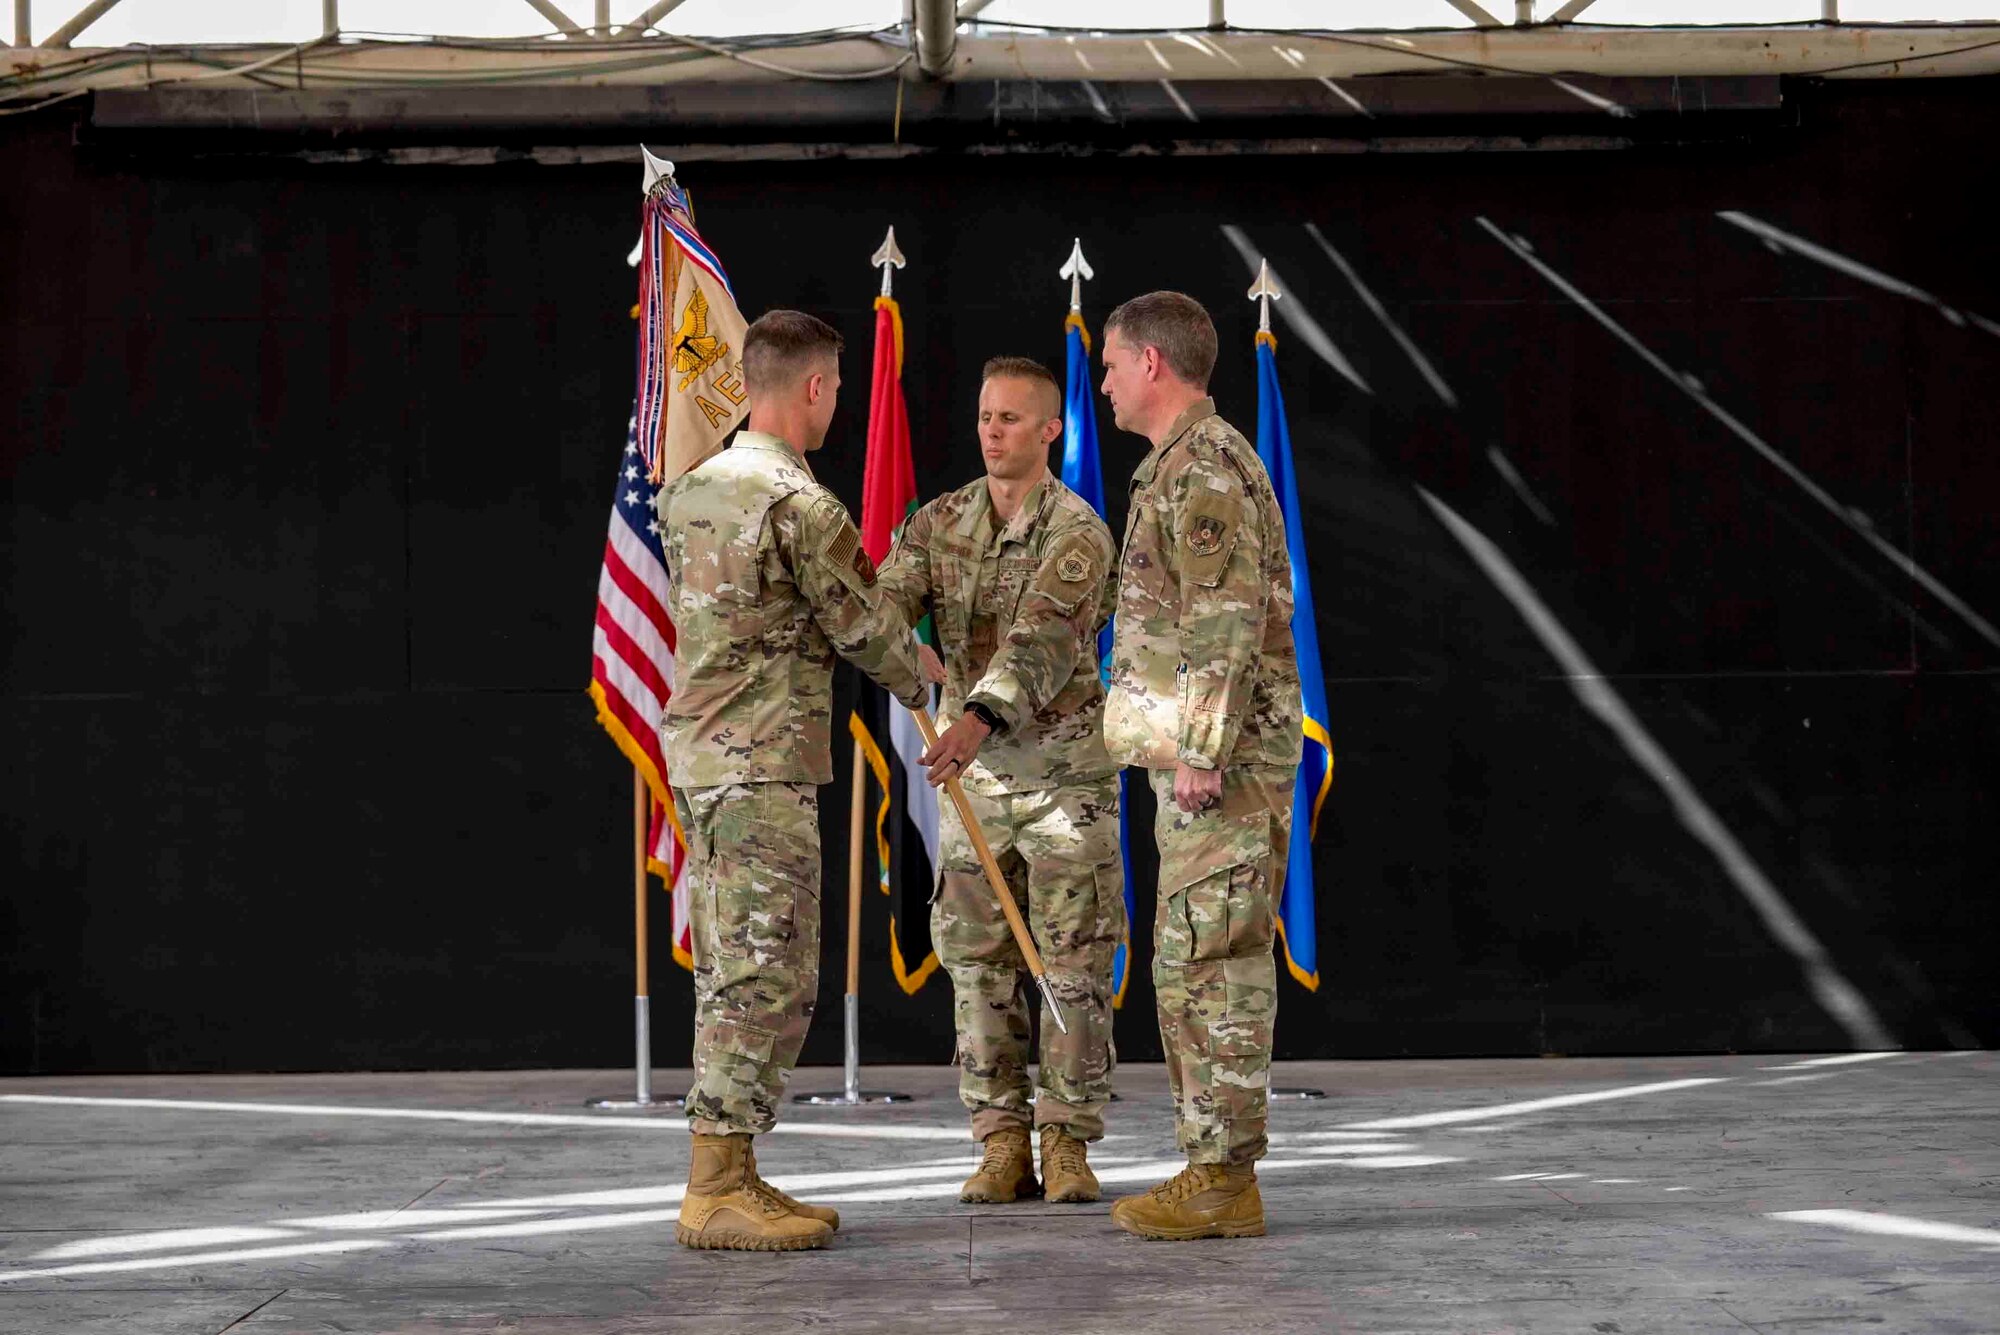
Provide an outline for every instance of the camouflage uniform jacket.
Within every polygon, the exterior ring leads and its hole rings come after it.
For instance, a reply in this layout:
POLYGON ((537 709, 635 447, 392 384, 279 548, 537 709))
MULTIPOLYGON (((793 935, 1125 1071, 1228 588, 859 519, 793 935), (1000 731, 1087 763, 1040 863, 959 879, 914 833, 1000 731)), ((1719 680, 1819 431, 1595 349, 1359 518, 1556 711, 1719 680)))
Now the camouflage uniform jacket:
POLYGON ((677 631, 675 688, 660 729, 670 781, 678 788, 765 782, 831 782, 831 683, 836 651, 908 704, 925 699, 906 628, 875 585, 875 573, 842 502, 815 480, 804 461, 783 439, 744 431, 728 447, 661 490, 658 504, 670 577, 669 612, 677 631))
POLYGON ((880 574, 880 588, 912 624, 923 618, 927 599, 933 612, 947 676, 942 715, 955 721, 969 702, 979 702, 999 717, 1005 727, 986 741, 964 777, 965 788, 992 796, 1051 788, 1113 773, 1101 731, 1103 692, 1096 660, 1096 635, 1112 611, 1111 571, 1114 554, 1109 530, 1087 502, 1047 473, 1008 523, 998 525, 985 477, 934 500, 913 514, 880 574))
POLYGON ((1253 447, 1202 398, 1181 415, 1134 474, 1122 557, 1105 734, 1111 757, 1120 764, 1170 770, 1177 761, 1198 769, 1257 764, 1297 765, 1301 752, 1301 690, 1291 628, 1292 578, 1281 512, 1269 478, 1253 447))

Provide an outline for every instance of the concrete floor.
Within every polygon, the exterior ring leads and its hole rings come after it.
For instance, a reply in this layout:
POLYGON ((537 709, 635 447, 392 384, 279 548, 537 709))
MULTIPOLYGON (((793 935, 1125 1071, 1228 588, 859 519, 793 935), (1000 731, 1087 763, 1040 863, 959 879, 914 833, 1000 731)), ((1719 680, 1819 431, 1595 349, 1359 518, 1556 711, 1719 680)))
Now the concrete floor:
MULTIPOLYGON (((873 1068, 867 1083, 919 1095, 896 1108, 796 1110, 759 1151, 767 1175, 796 1193, 840 1204, 844 1227, 830 1251, 789 1256, 688 1253, 671 1240, 688 1143, 677 1115, 590 1115, 583 1099, 629 1088, 629 1073, 17 1079, 0 1082, 0 1331, 35 1335, 515 1331, 594 1335, 650 1331, 905 1330, 1144 1331, 2000 1331, 2000 1055, 1979 1052, 1806 1059, 1770 1057, 1286 1064, 1275 1083, 1324 1087, 1329 1099, 1277 1104, 1264 1182, 1271 1236, 1240 1242, 1142 1243, 1112 1229, 1103 1206, 964 1207, 954 1194, 973 1157, 944 1069, 873 1068)), ((1123 1194, 1175 1171, 1162 1071, 1124 1066, 1108 1139, 1092 1153, 1110 1190, 1123 1194)), ((794 1089, 838 1085, 832 1072, 803 1071, 794 1089)))

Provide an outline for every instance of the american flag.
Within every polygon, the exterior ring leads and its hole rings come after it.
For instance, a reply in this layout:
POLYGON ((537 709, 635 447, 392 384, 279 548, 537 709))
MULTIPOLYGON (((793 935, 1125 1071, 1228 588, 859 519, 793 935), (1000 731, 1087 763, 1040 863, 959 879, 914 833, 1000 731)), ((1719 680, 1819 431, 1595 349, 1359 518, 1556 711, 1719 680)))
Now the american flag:
POLYGON ((645 780, 650 791, 649 867, 672 887, 671 925, 674 957, 684 967, 692 968, 687 889, 681 875, 686 852, 672 814, 672 800, 657 729, 673 687, 675 631, 667 612, 668 578, 654 501, 659 487, 649 481, 637 440, 638 418, 634 415, 620 463, 599 582, 594 631, 591 695, 597 706, 599 721, 645 780))

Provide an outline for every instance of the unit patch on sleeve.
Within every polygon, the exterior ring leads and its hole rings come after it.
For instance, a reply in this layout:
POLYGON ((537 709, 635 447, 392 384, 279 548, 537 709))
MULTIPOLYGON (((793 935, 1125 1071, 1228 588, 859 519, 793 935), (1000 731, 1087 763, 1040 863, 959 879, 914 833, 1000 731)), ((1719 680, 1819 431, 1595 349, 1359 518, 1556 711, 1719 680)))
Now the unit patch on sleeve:
POLYGON ((1226 528, 1225 521, 1215 515, 1197 514, 1192 516, 1186 539, 1187 547, 1192 554, 1198 557, 1211 556, 1222 549, 1226 528))

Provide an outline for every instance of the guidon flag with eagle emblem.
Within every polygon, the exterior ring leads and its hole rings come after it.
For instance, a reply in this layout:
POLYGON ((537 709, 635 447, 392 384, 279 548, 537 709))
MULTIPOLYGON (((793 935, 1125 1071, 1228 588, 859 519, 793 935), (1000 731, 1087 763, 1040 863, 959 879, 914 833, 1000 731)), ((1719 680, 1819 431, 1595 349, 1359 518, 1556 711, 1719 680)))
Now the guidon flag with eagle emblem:
POLYGON ((748 413, 742 369, 742 351, 746 325, 722 265, 695 229, 690 197, 674 178, 672 164, 645 153, 646 178, 639 267, 637 441, 648 479, 657 486, 670 482, 719 450, 748 413))

